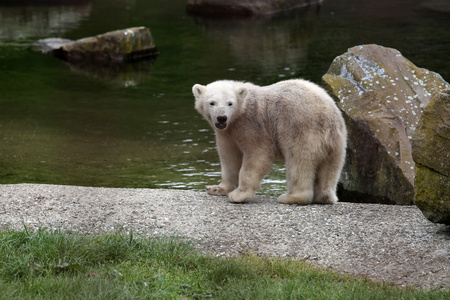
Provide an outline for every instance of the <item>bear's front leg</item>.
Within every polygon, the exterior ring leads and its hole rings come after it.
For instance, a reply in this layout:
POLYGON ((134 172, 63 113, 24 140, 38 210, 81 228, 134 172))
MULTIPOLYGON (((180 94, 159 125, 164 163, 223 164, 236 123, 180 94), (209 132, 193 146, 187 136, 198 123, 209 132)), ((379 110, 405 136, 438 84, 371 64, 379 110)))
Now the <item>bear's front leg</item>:
POLYGON ((213 195, 225 196, 226 195, 237 188, 239 181, 239 172, 241 168, 243 155, 233 140, 227 136, 225 136, 217 133, 216 137, 217 145, 220 159, 221 167, 221 182, 219 185, 209 186, 205 187, 208 194, 213 195))
POLYGON ((250 155, 244 155, 243 163, 239 175, 239 184, 238 188, 228 194, 230 202, 237 203, 241 203, 248 199, 252 198, 255 194, 256 190, 259 189, 261 182, 263 178, 270 170, 273 160, 271 157, 264 153, 253 153, 250 155))

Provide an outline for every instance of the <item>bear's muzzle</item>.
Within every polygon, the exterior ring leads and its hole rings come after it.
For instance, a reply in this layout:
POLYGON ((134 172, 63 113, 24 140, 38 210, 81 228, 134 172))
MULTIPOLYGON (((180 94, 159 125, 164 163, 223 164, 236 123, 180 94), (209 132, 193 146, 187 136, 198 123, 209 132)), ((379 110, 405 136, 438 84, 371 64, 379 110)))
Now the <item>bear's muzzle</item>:
POLYGON ((224 130, 227 126, 227 116, 218 116, 217 118, 217 122, 215 124, 216 128, 224 130))

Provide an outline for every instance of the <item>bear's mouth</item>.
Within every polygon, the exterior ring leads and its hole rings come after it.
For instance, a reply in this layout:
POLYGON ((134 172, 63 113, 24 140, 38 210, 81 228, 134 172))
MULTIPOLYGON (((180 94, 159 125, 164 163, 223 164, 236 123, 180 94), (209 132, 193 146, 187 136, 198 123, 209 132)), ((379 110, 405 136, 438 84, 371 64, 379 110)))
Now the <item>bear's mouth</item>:
POLYGON ((225 122, 223 123, 215 123, 215 127, 222 130, 226 128, 227 127, 227 123, 225 122))

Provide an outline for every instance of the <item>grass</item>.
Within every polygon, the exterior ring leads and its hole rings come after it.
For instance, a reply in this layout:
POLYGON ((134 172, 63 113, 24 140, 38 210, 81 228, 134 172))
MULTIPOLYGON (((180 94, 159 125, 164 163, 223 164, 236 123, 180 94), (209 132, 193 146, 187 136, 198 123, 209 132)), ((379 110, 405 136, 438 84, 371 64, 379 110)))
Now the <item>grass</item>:
POLYGON ((290 259, 264 258, 249 254, 233 258, 220 258, 204 255, 195 250, 192 244, 175 237, 154 238, 120 232, 106 233, 98 235, 65 232, 61 230, 43 229, 30 231, 25 228, 21 231, 0 231, 0 299, 322 299, 450 299, 450 291, 442 289, 424 290, 409 288, 398 288, 390 284, 374 283, 363 278, 339 275, 335 273, 315 268, 303 262, 290 259))

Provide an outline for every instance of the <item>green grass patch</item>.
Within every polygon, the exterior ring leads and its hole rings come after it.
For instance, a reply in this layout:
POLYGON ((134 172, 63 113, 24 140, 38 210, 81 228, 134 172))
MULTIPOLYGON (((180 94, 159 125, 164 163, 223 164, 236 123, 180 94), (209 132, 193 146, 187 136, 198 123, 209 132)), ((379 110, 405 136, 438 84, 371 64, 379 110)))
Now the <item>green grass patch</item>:
POLYGON ((390 284, 374 283, 363 278, 339 275, 335 273, 315 268, 304 262, 291 259, 264 258, 249 254, 233 258, 220 258, 204 255, 195 250, 193 244, 176 237, 156 238, 122 232, 105 233, 98 235, 65 232, 61 230, 45 229, 30 231, 26 229, 19 231, 0 231, 0 299, 7 299, 322 299, 450 299, 450 291, 441 289, 425 290, 398 288, 390 284))

